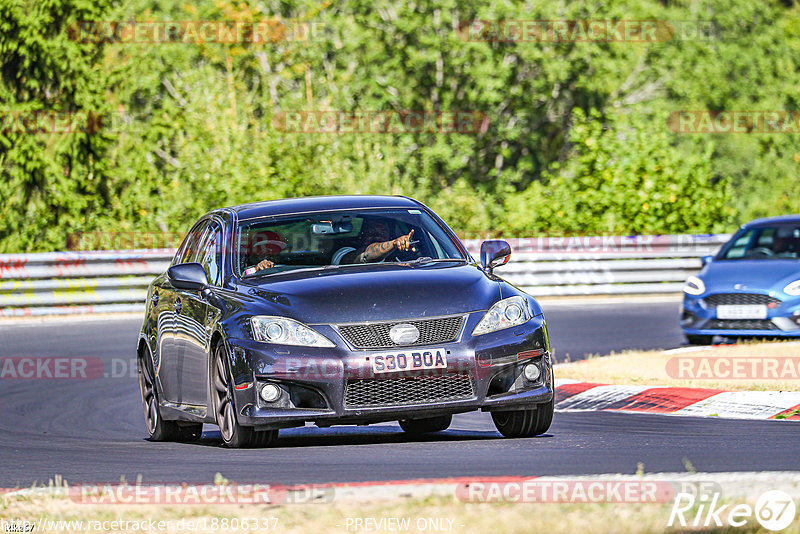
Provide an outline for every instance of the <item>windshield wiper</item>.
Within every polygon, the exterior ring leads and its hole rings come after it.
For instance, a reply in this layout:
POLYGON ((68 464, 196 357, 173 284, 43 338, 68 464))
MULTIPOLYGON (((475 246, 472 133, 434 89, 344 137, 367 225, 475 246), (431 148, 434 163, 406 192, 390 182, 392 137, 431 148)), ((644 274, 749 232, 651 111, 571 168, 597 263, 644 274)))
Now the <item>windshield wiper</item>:
POLYGON ((467 260, 463 258, 432 258, 428 256, 423 256, 416 259, 406 262, 402 262, 405 263, 442 262, 466 262, 467 260))

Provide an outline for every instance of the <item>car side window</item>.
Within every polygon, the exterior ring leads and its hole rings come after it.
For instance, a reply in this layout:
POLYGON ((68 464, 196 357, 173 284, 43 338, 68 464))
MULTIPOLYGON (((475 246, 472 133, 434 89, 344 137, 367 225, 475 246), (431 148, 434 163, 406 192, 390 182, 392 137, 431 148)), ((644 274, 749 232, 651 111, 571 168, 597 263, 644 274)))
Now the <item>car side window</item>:
POLYGON ((221 228, 218 223, 212 222, 209 226, 204 237, 198 258, 196 261, 202 265, 206 272, 209 282, 213 285, 220 285, 221 247, 222 243, 221 228))
POLYGON ((176 254, 173 265, 197 261, 197 257, 204 235, 209 223, 208 221, 203 221, 191 229, 184 239, 176 254))

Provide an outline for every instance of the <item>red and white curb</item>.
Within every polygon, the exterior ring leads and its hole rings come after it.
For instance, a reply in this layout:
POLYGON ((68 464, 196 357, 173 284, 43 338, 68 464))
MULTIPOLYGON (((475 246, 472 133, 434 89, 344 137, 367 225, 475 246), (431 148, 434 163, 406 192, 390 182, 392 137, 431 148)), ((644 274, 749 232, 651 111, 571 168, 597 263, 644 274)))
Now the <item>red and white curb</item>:
POLYGON ((691 416, 715 416, 723 418, 800 420, 800 392, 784 392, 752 391, 732 392, 714 389, 652 386, 608 385, 583 382, 567 379, 556 379, 556 408, 560 411, 608 411, 654 413, 691 416))

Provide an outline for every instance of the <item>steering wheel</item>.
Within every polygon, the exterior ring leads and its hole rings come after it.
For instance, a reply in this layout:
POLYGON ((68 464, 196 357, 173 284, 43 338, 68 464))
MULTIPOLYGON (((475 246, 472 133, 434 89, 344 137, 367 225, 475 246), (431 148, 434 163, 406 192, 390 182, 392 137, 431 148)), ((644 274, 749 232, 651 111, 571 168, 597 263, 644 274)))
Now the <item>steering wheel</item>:
POLYGON ((389 258, 393 259, 395 261, 400 263, 414 260, 418 258, 421 254, 416 245, 420 242, 417 240, 411 241, 411 247, 407 250, 396 250, 390 254, 389 258))
POLYGON ((770 257, 774 255, 774 251, 772 249, 765 247, 760 247, 755 249, 748 255, 750 256, 754 256, 758 255, 763 256, 770 257))

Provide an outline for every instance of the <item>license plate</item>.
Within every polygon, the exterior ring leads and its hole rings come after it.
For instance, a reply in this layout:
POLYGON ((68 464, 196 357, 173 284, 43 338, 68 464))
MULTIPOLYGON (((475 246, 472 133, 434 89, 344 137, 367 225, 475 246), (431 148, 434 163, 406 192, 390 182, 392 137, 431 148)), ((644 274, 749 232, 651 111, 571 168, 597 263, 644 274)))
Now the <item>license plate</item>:
POLYGON ((429 369, 447 369, 446 353, 445 349, 437 348, 424 348, 426 349, 400 351, 384 353, 374 354, 369 357, 372 365, 372 369, 374 373, 384 373, 402 371, 420 370, 429 369))
POLYGON ((767 307, 764 305, 721 305, 717 307, 717 319, 767 319, 767 307))

